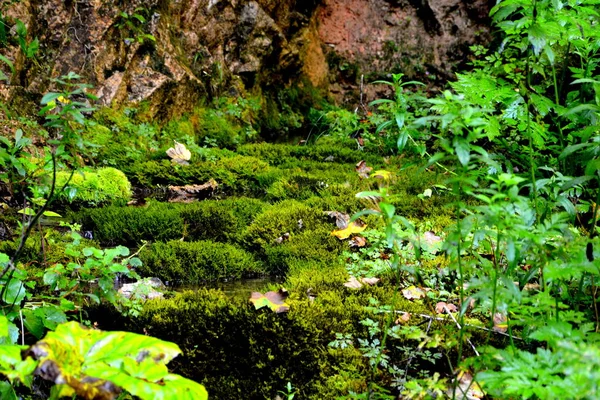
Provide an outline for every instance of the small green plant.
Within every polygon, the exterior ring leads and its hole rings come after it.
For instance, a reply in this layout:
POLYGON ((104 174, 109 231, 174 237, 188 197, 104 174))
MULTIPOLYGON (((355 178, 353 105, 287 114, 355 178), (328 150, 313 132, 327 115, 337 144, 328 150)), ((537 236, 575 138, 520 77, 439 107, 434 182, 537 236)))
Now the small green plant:
MULTIPOLYGON (((135 315, 141 310, 134 300, 127 299, 117 291, 114 284, 117 276, 138 278, 132 268, 141 266, 141 262, 124 247, 99 249, 93 246, 81 246, 80 225, 69 224, 71 241, 65 247, 61 262, 48 264, 44 259, 41 269, 35 269, 26 263, 23 256, 34 228, 39 228, 43 252, 47 237, 39 224, 40 218, 57 216, 49 209, 58 195, 68 186, 77 165, 78 155, 86 149, 81 136, 85 122, 85 114, 93 109, 76 97, 94 99, 86 93, 87 86, 78 82, 79 76, 71 73, 55 81, 64 91, 43 95, 41 115, 45 120, 47 142, 41 158, 34 158, 30 139, 25 138, 21 129, 15 133, 14 142, 1 136, 0 149, 0 175, 7 180, 11 196, 24 204, 19 238, 10 255, 0 252, 0 307, 3 313, 0 317, 0 372, 15 384, 19 381, 25 388, 32 388, 34 375, 52 382, 51 398, 76 395, 85 398, 113 398, 123 390, 143 399, 153 398, 157 395, 172 399, 184 397, 206 399, 207 395, 203 386, 168 372, 166 364, 181 351, 175 344, 125 332, 105 332, 83 328, 79 322, 90 324, 83 318, 82 308, 91 303, 108 302, 125 314, 135 315), (46 336, 31 346, 25 346, 26 333, 38 339, 46 336), (61 170, 68 170, 60 189, 56 179, 61 170)), ((16 398, 14 390, 6 381, 1 386, 3 397, 16 398)), ((107 171, 106 178, 115 179, 115 171, 107 171)))
POLYGON ((119 20, 116 24, 117 28, 126 30, 128 35, 130 36, 123 39, 126 44, 129 45, 136 42, 140 44, 147 42, 156 42, 156 38, 150 33, 146 32, 147 27, 149 23, 148 19, 152 18, 148 9, 144 7, 138 7, 130 13, 123 11, 119 12, 119 20))

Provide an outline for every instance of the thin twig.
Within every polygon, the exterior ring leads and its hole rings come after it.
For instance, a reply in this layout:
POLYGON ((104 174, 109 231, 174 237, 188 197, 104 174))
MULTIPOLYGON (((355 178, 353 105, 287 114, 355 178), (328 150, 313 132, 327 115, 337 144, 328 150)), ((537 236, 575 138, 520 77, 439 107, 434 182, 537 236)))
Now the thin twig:
MULTIPOLYGON (((443 305, 443 307, 446 312, 451 318, 455 323, 457 327, 458 327, 460 331, 462 328, 460 324, 458 322, 454 317, 446 305, 443 305)), ((467 338, 466 340, 475 352, 476 356, 480 356, 476 348, 470 340, 470 339, 467 338)))
MULTIPOLYGON (((522 338, 508 334, 507 333, 489 329, 484 327, 470 324, 463 324, 465 326, 491 332, 497 334, 509 337, 510 338, 519 340, 523 340, 522 338)), ((398 314, 404 315, 408 314, 413 315, 432 320, 441 321, 445 322, 448 318, 437 317, 425 314, 416 314, 398 310, 393 311, 398 314)))

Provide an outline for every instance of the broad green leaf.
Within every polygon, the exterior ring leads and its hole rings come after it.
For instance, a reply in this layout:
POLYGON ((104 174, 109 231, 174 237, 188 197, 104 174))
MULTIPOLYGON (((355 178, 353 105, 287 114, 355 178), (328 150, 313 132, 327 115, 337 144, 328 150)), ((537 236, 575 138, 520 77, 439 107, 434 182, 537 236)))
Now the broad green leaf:
POLYGON ((45 330, 44 324, 42 318, 38 315, 36 315, 35 311, 31 309, 25 309, 22 311, 23 317, 23 322, 26 329, 33 335, 39 340, 44 334, 45 330))
POLYGON ((44 95, 40 103, 43 105, 46 105, 64 95, 61 93, 54 93, 52 92, 45 95, 44 95))
POLYGON ((38 363, 30 358, 23 360, 21 352, 28 347, 9 344, 4 344, 0 346, 0 373, 11 380, 17 379, 22 382, 26 381, 27 377, 31 376, 36 368, 38 363))
POLYGON ((14 390, 12 386, 9 382, 4 381, 0 381, 0 399, 5 400, 16 400, 18 399, 14 390))
POLYGON ((42 377, 59 385, 52 392, 57 396, 77 396, 85 398, 115 398, 121 388, 142 400, 167 399, 207 399, 208 395, 203 386, 167 372, 166 364, 181 352, 177 345, 147 336, 126 332, 105 332, 86 328, 75 322, 68 322, 58 326, 56 331, 48 333, 45 338, 31 347, 28 353, 44 365, 42 377))
POLYGON ((6 289, 3 299, 5 303, 10 304, 18 304, 25 298, 26 292, 25 288, 22 281, 17 279, 11 279, 8 283, 6 289))
POLYGON ((9 324, 7 317, 3 315, 0 315, 0 337, 4 337, 8 336, 9 332, 8 324, 9 324))
POLYGON ((454 142, 454 148, 460 163, 465 166, 469 163, 470 159, 470 148, 469 144, 465 139, 460 137, 456 137, 453 142, 454 142))

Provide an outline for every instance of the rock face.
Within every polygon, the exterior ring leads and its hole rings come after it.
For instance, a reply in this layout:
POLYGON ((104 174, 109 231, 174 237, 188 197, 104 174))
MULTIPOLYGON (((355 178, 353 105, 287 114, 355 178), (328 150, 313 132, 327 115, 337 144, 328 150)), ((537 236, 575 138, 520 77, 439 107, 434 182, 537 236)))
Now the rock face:
POLYGON ((34 57, 26 57, 19 45, 17 30, 11 29, 3 43, 0 36, 0 52, 15 64, 13 75, 3 62, 0 67, 10 76, 10 84, 40 94, 53 86, 51 80, 73 70, 91 83, 102 104, 146 103, 151 115, 173 115, 190 109, 199 99, 263 88, 283 87, 293 82, 308 81, 314 86, 332 92, 342 103, 355 88, 360 74, 375 75, 384 72, 403 72, 410 76, 424 76, 428 73, 446 77, 452 66, 465 60, 467 46, 486 38, 488 5, 486 1, 432 0, 179 0, 133 0, 125 2, 114 0, 59 1, 55 0, 25 0, 18 2, 1 2, 1 16, 9 27, 21 20, 27 27, 26 43, 39 37, 40 49, 34 57))

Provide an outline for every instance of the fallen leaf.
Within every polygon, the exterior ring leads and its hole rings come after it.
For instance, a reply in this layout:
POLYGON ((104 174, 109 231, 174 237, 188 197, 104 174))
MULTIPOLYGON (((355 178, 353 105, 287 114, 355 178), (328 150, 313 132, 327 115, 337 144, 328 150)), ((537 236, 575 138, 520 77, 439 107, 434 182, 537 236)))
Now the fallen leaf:
POLYGON ((345 229, 336 230, 331 233, 331 235, 335 236, 342 240, 349 238, 351 235, 359 233, 365 230, 367 226, 366 224, 359 220, 349 223, 345 229))
POLYGON ((359 175, 362 178, 367 179, 369 178, 369 174, 372 170, 372 168, 367 166, 366 161, 362 160, 356 164, 356 171, 359 175))
POLYGON ((413 299, 420 299, 425 297, 425 291, 412 285, 412 286, 402 290, 402 293, 405 298, 410 300, 413 299))
POLYGON ((287 232, 281 236, 275 239, 275 242, 279 244, 280 244, 288 240, 289 240, 290 236, 291 235, 287 232))
POLYGON ((436 235, 435 234, 435 233, 431 231, 428 231, 423 234, 423 239, 428 245, 433 246, 442 242, 443 241, 441 237, 436 235))
POLYGON ((378 283, 381 280, 378 278, 373 277, 371 278, 367 278, 365 277, 360 279, 360 282, 364 284, 369 284, 367 285, 372 286, 378 283))
POLYGON ((186 148, 184 144, 174 141, 175 145, 167 150, 166 153, 171 158, 173 163, 184 165, 189 165, 188 161, 190 160, 191 156, 191 152, 186 148))
POLYGON ((435 309, 436 313, 441 314, 446 312, 446 309, 451 312, 456 312, 459 310, 458 309, 454 304, 442 302, 438 302, 436 305, 435 309))
POLYGON ((344 286, 353 289, 359 289, 362 287, 362 283, 355 277, 354 276, 350 276, 349 280, 345 283, 344 282, 344 286))
POLYGON ((259 309, 263 307, 267 307, 276 313, 281 313, 289 311, 289 306, 285 302, 288 296, 288 292, 284 289, 280 289, 279 291, 271 291, 264 294, 257 292, 252 292, 251 296, 249 300, 255 305, 255 309, 259 309))
POLYGON ((349 246, 354 248, 354 247, 358 248, 365 247, 367 243, 366 239, 364 237, 360 236, 356 236, 354 237, 349 242, 349 246))
POLYGON ((409 313, 404 313, 394 322, 397 324, 401 324, 405 323, 409 321, 411 317, 411 314, 409 313))
POLYGON ((392 173, 388 171, 384 170, 377 170, 379 171, 375 171, 372 175, 372 177, 377 178, 384 179, 382 180, 388 181, 391 179, 392 175, 392 173))
POLYGON ((526 284, 525 284, 523 289, 527 291, 534 290, 540 291, 540 285, 537 283, 528 283, 526 284))
POLYGON ((427 189, 422 193, 423 197, 432 197, 433 191, 432 193, 432 189, 427 189))
POLYGON ((498 332, 502 332, 502 333, 506 332, 508 328, 507 319, 506 315, 502 313, 495 313, 493 319, 494 325, 493 330, 498 332))
POLYGON ((454 398, 462 400, 475 400, 482 399, 485 395, 482 389, 477 382, 473 381, 473 377, 470 372, 461 370, 456 378, 458 385, 456 385, 456 389, 454 394, 452 393, 452 389, 449 389, 448 396, 454 398))
POLYGON ((347 228, 350 220, 350 216, 347 214, 336 211, 326 211, 325 214, 332 218, 335 218, 336 222, 336 226, 340 229, 344 229, 347 228))

